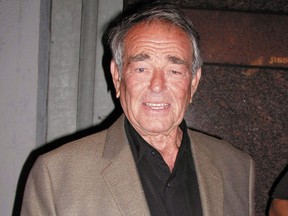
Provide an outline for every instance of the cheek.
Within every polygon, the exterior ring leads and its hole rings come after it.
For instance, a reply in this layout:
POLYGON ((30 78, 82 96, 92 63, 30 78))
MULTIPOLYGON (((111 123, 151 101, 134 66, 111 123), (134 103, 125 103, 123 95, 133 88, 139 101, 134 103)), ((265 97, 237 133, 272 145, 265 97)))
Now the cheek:
POLYGON ((121 96, 122 102, 123 104, 123 101, 126 105, 127 106, 131 107, 131 106, 135 105, 135 103, 140 93, 144 91, 141 91, 141 84, 136 81, 135 81, 132 79, 127 79, 124 81, 123 79, 123 82, 121 86, 121 92, 122 98, 121 96))
POLYGON ((191 96, 191 91, 190 84, 187 82, 182 82, 174 85, 176 86, 175 87, 173 91, 176 98, 178 98, 178 100, 182 103, 186 103, 188 99, 189 101, 191 96))

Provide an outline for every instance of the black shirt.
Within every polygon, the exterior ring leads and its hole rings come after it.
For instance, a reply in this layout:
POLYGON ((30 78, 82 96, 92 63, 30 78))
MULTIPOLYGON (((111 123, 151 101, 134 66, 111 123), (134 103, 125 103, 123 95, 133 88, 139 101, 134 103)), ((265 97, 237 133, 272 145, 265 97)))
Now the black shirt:
POLYGON ((198 186, 191 150, 190 141, 187 132, 187 127, 185 121, 181 123, 180 127, 183 132, 183 137, 172 173, 170 172, 169 168, 158 151, 150 145, 140 136, 126 118, 125 123, 125 129, 132 152, 142 184, 150 212, 152 216, 198 216, 202 216, 202 209, 198 186))

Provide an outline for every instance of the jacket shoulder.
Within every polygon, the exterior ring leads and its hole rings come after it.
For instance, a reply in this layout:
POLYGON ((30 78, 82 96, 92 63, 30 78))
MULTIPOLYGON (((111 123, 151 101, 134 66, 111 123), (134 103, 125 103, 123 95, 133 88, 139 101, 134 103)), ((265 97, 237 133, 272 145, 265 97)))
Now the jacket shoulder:
POLYGON ((94 161, 102 157, 104 147, 106 139, 107 130, 106 130, 87 136, 77 140, 69 142, 51 151, 39 156, 38 160, 45 161, 48 167, 60 166, 58 164, 67 165, 71 164, 73 165, 81 163, 89 163, 89 161, 94 161))
POLYGON ((243 160, 250 160, 251 158, 249 154, 241 150, 224 140, 205 134, 191 130, 189 130, 189 135, 193 146, 193 144, 197 146, 197 148, 200 148, 202 152, 206 154, 211 158, 220 157, 220 158, 235 159, 237 158, 243 160))

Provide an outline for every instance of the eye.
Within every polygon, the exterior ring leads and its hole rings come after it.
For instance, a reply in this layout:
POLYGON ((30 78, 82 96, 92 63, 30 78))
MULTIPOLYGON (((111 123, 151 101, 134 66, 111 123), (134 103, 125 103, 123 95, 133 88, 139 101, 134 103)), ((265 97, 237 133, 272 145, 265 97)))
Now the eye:
POLYGON ((146 70, 146 68, 136 68, 136 72, 141 73, 145 72, 146 70))
POLYGON ((181 75, 183 73, 180 71, 174 70, 170 70, 170 73, 173 74, 177 75, 181 75))

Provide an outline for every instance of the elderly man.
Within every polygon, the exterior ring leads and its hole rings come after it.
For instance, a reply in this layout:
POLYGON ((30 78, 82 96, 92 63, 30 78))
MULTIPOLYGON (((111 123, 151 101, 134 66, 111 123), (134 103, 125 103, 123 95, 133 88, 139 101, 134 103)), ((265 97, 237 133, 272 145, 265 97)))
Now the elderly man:
POLYGON ((110 68, 117 96, 120 100, 124 113, 109 129, 63 146, 39 157, 30 174, 25 192, 22 210, 22 215, 68 215, 105 215, 109 216, 128 215, 182 216, 186 215, 221 216, 247 216, 253 214, 253 193, 254 171, 253 161, 247 154, 240 151, 225 142, 209 136, 188 130, 184 119, 184 114, 197 88, 201 75, 201 61, 198 35, 189 20, 174 6, 156 4, 142 8, 120 21, 110 34, 110 43, 113 54, 110 68))

